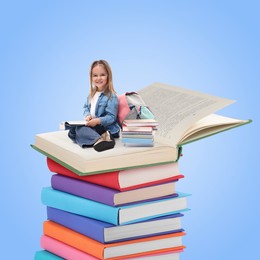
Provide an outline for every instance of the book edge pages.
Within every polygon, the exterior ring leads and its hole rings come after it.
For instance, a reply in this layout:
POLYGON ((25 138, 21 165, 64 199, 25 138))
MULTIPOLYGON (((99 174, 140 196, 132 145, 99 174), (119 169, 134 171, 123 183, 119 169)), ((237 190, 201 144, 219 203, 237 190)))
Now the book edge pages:
POLYGON ((32 147, 72 171, 81 176, 90 174, 101 173, 132 168, 144 167, 150 165, 155 165, 175 162, 178 157, 178 153, 176 148, 169 146, 157 144, 153 147, 124 147, 118 139, 116 146, 113 149, 99 153, 92 148, 82 148, 76 144, 71 142, 70 138, 64 139, 64 134, 66 137, 66 131, 56 131, 43 134, 36 135, 36 140, 32 147))

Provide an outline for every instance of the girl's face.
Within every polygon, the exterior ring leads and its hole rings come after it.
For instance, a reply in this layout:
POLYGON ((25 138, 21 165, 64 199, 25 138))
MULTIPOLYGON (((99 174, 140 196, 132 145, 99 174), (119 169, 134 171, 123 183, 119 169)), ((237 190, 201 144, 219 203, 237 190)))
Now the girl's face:
POLYGON ((103 65, 96 65, 92 70, 92 83, 97 87, 98 91, 102 91, 105 90, 108 80, 108 75, 106 71, 106 70, 103 65))

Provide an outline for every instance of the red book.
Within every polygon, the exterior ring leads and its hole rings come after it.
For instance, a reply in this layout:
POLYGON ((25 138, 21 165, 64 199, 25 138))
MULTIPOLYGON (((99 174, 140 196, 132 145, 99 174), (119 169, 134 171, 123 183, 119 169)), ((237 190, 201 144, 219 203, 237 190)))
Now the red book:
POLYGON ((51 159, 47 156, 47 165, 50 171, 56 173, 92 183, 121 191, 130 190, 168 182, 172 181, 176 181, 184 177, 179 170, 178 163, 172 163, 160 165, 129 169, 120 171, 108 172, 94 175, 80 176, 51 159))

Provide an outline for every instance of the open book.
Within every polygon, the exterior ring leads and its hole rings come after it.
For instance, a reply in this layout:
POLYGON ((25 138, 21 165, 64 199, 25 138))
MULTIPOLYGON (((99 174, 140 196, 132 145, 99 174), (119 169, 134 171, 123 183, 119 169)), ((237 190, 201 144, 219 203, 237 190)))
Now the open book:
POLYGON ((94 149, 90 148, 83 149, 69 139, 67 135, 67 131, 59 131, 40 134, 36 135, 35 142, 32 147, 69 169, 80 175, 85 175, 126 169, 174 162, 178 160, 181 152, 182 145, 251 122, 251 120, 241 120, 212 114, 235 101, 182 88, 159 83, 154 83, 138 92, 154 114, 159 125, 154 137, 155 143, 153 147, 125 147, 122 143, 120 139, 116 139, 116 144, 114 148, 98 154, 94 149))

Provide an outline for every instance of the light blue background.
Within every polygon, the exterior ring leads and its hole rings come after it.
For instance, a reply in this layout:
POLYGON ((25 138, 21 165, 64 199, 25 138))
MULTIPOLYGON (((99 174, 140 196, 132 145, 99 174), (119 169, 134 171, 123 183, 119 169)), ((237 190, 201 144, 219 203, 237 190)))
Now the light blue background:
POLYGON ((29 147, 34 141, 34 136, 38 133, 57 130, 60 121, 81 118, 83 104, 88 92, 88 70, 92 61, 98 59, 107 59, 113 68, 114 84, 119 93, 131 90, 137 90, 157 81, 184 87, 236 100, 238 102, 218 112, 224 115, 246 119, 252 118, 254 123, 184 146, 184 155, 180 161, 180 167, 186 178, 178 183, 179 190, 193 194, 188 200, 191 211, 186 214, 183 220, 183 226, 188 234, 183 241, 187 248, 181 260, 258 259, 259 235, 259 138, 256 133, 259 129, 259 36, 259 1, 166 1, 136 1, 64 1, 54 1, 1 1, 0 8, 1 115, 2 119, 1 130, 1 166, 1 259, 33 259, 34 252, 40 249, 39 243, 42 232, 42 223, 46 218, 46 210, 40 200, 41 188, 50 184, 50 175, 44 157, 29 147))

